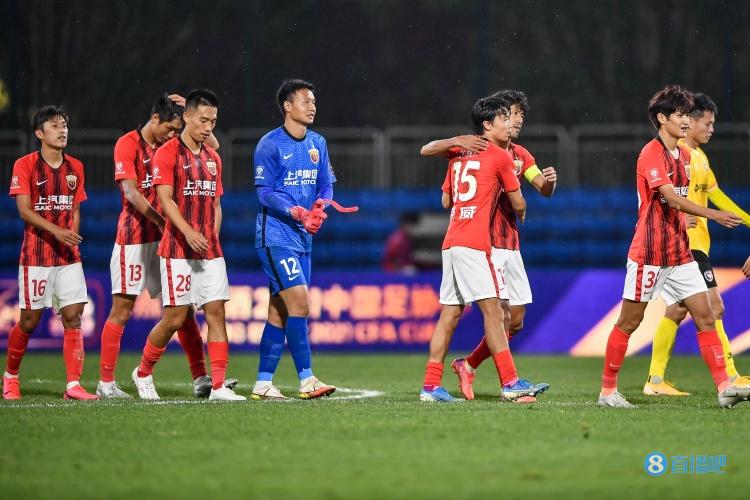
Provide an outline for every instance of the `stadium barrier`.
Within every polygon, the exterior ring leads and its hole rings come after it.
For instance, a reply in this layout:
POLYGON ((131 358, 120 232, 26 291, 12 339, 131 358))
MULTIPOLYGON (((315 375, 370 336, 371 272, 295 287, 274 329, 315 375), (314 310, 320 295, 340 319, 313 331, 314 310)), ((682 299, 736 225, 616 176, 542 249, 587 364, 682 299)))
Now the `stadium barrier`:
MULTIPOLYGON (((313 284, 310 288, 311 304, 310 338, 314 350, 337 351, 426 351, 440 308, 438 301, 440 274, 435 272, 406 276, 373 272, 321 272, 313 275, 313 284)), ((621 270, 557 271, 532 271, 529 275, 535 302, 528 307, 524 329, 510 342, 515 352, 539 354, 548 353, 581 356, 603 356, 606 339, 618 314, 625 272, 621 270)), ((253 351, 257 349, 266 317, 268 300, 267 278, 261 273, 230 274, 231 299, 226 306, 227 329, 232 351, 253 351)), ((750 284, 738 269, 717 269, 716 274, 726 306, 725 327, 729 335, 733 352, 737 354, 750 348, 750 319, 744 308, 750 300, 750 284)), ((111 305, 109 274, 89 273, 87 279, 90 301, 85 310, 82 327, 88 352, 97 352, 99 345, 99 335, 111 305)), ((122 350, 140 351, 151 328, 161 315, 161 300, 141 296, 137 300, 133 316, 122 339, 122 350)), ((19 316, 17 275, 4 272, 0 277, 0 348, 6 348, 8 333, 19 316)), ((481 313, 474 307, 468 307, 453 338, 453 351, 470 352, 482 336, 481 313)), ((62 346, 63 332, 58 318, 48 311, 28 344, 31 350, 58 349, 62 346)), ((656 301, 649 305, 644 322, 630 342, 630 354, 649 350, 654 330, 664 311, 664 302, 656 301)), ((694 326, 688 321, 681 326, 674 351, 678 353, 697 353, 694 326)), ((198 318, 205 339, 206 327, 199 312, 198 318)))
MULTIPOLYGON (((446 162, 440 158, 424 158, 419 155, 420 147, 430 140, 471 132, 465 125, 449 126, 393 126, 382 129, 367 127, 334 127, 315 129, 326 136, 333 164, 341 185, 350 188, 374 187, 383 189, 402 188, 421 188, 440 185, 446 162)), ((559 185, 566 187, 609 187, 633 185, 635 161, 640 150, 655 134, 650 124, 581 124, 566 128, 558 125, 531 124, 524 127, 520 142, 534 154, 539 166, 555 165, 559 170, 559 185)), ((705 149, 721 183, 727 186, 750 186, 750 133, 750 123, 720 123, 705 149)), ((123 130, 73 128, 71 133, 68 151, 83 161, 86 168, 87 188, 113 188, 112 157, 114 144, 123 130)), ((214 131, 219 141, 224 170, 223 178, 225 189, 248 190, 252 184, 252 157, 256 144, 269 128, 235 128, 214 131)), ((37 147, 37 139, 18 130, 0 130, 0 177, 10 179, 14 160, 37 147)))

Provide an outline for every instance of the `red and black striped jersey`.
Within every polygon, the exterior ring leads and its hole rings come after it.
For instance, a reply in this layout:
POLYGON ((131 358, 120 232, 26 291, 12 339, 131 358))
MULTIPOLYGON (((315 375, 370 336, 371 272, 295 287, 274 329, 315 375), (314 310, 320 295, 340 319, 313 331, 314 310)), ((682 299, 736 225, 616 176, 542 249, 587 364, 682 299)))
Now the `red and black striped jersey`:
POLYGON ((639 208, 635 234, 627 257, 636 263, 661 266, 672 266, 684 264, 693 260, 690 250, 685 221, 683 215, 678 209, 671 208, 658 190, 661 185, 672 184, 676 193, 685 198, 689 192, 690 170, 690 153, 684 146, 678 146, 679 156, 675 158, 659 138, 650 141, 642 150, 637 161, 637 188, 639 208))
POLYGON ((491 236, 492 228, 491 219, 497 198, 502 190, 513 191, 519 189, 518 180, 513 171, 512 158, 507 151, 490 143, 485 151, 477 153, 453 149, 448 156, 451 158, 442 188, 443 192, 451 195, 452 205, 449 225, 442 246, 443 250, 456 246, 467 247, 491 253, 491 236))
POLYGON ((173 187, 173 199, 185 220, 208 240, 209 247, 205 254, 196 253, 188 244, 185 237, 168 218, 158 251, 159 256, 180 259, 212 259, 222 257, 222 251, 215 227, 216 212, 215 201, 224 193, 221 178, 222 168, 221 159, 216 151, 203 144, 199 154, 194 154, 178 136, 167 142, 156 151, 152 161, 153 185, 169 185, 173 187))
MULTIPOLYGON (((119 138, 114 149, 115 180, 119 183, 124 179, 130 179, 135 180, 139 191, 154 208, 159 211, 158 201, 155 190, 152 184, 153 178, 151 169, 153 157, 156 150, 149 145, 143 138, 139 130, 134 130, 119 138)), ((161 240, 161 231, 157 225, 152 222, 137 210, 126 198, 121 186, 121 193, 122 209, 119 217, 116 240, 119 245, 128 245, 154 242, 161 240)))
MULTIPOLYGON (((520 241, 515 211, 514 210, 506 192, 502 191, 498 197, 493 211, 492 220, 492 247, 513 250, 520 250, 520 241)), ((511 154, 513 161, 514 169, 514 173, 520 181, 527 169, 535 165, 536 161, 533 155, 523 147, 517 144, 511 143, 508 150, 511 154)))
MULTIPOLYGON (((63 153, 63 163, 58 167, 53 169, 43 158, 40 152, 33 152, 17 160, 14 165, 10 189, 10 196, 28 195, 34 211, 43 218, 62 228, 74 230, 74 211, 78 204, 87 199, 84 187, 84 168, 80 161, 69 155, 63 153)), ((25 228, 19 263, 24 266, 46 267, 59 266, 80 262, 80 254, 78 246, 71 247, 56 240, 52 233, 35 227, 27 223, 25 228)))

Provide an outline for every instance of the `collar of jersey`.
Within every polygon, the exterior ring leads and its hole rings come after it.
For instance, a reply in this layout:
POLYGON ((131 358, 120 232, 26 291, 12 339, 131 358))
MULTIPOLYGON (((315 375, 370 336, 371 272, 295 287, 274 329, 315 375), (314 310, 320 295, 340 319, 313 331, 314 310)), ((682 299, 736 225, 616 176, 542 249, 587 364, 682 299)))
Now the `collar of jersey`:
POLYGON ((200 156, 204 149, 204 147, 203 142, 199 143, 200 148, 198 153, 197 154, 193 153, 191 149, 186 145, 182 139, 181 135, 177 137, 179 141, 189 152, 195 156, 200 156))
POLYGON ((297 138, 290 133, 285 127, 286 126, 282 125, 281 128, 287 136, 295 141, 300 142, 304 141, 305 140, 307 135, 307 130, 305 134, 306 135, 301 138, 297 138))
POLYGON ((45 165, 51 169, 56 171, 57 170, 67 161, 66 155, 64 151, 60 154, 62 154, 62 161, 59 167, 52 167, 44 158, 41 152, 41 148, 37 151, 39 159, 45 165))

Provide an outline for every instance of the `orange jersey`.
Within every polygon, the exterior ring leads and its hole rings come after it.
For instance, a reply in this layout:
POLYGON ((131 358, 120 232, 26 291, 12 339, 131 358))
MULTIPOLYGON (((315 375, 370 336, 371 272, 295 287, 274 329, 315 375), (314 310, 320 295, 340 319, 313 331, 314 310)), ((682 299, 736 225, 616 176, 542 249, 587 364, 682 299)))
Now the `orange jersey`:
MULTIPOLYGON (((514 250, 520 250, 520 242, 516 218, 516 214, 508 197, 504 190, 497 199, 493 216, 492 245, 495 248, 514 250)), ((534 156, 524 147, 514 143, 510 143, 509 151, 513 159, 514 170, 514 174, 518 177, 519 181, 528 169, 536 164, 534 156)))
MULTIPOLYGON (((64 229, 75 230, 73 218, 75 206, 87 198, 84 188, 84 171, 83 164, 72 156, 64 154, 62 163, 57 169, 49 165, 43 158, 40 152, 34 152, 17 160, 14 165, 10 191, 10 196, 28 195, 34 211, 43 218, 64 229)), ((56 240, 53 234, 26 223, 24 233, 24 237, 20 257, 20 265, 44 267, 63 266, 81 261, 78 245, 72 247, 56 240)))
POLYGON ((163 184, 173 186, 173 199, 185 220, 208 240, 209 247, 205 254, 199 254, 189 246, 185 237, 167 217, 165 229, 158 250, 159 256, 180 259, 215 259, 223 256, 218 236, 214 227, 216 215, 215 200, 224 193, 221 179, 222 165, 218 153, 210 147, 202 145, 199 155, 194 154, 178 136, 168 141, 158 149, 153 159, 153 185, 163 184))
MULTIPOLYGON (((158 211, 158 202, 155 190, 152 184, 153 178, 151 170, 152 166, 152 160, 156 150, 147 143, 141 135, 140 130, 133 130, 119 138, 114 149, 114 171, 115 179, 118 183, 125 179, 131 179, 136 181, 137 188, 147 201, 158 211)), ((143 215, 121 194, 122 209, 118 222, 116 242, 121 245, 139 244, 159 241, 161 237, 161 229, 143 215)))
POLYGON ((443 244, 443 249, 459 246, 490 252, 492 244, 492 219, 498 197, 504 191, 515 191, 521 187, 514 171, 513 159, 509 152, 490 143, 485 151, 478 153, 466 151, 452 151, 456 155, 450 160, 442 190, 451 195, 452 205, 449 226, 443 244))
POLYGON ((679 157, 675 159, 659 138, 650 141, 642 150, 637 161, 637 188, 639 207, 636 229, 628 255, 629 259, 640 264, 663 266, 674 266, 684 264, 693 260, 690 250, 685 221, 683 215, 678 209, 671 208, 658 190, 660 186, 672 184, 678 196, 687 197, 690 179, 690 154, 686 147, 678 145, 679 157))

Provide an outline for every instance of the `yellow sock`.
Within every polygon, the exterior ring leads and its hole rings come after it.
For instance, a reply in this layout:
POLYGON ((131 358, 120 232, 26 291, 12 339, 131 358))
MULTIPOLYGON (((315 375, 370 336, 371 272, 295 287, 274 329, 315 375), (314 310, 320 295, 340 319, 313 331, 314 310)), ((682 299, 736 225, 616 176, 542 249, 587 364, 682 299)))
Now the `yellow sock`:
POLYGON ((726 333, 724 329, 722 320, 716 320, 716 330, 721 342, 724 353, 726 366, 726 370, 728 377, 733 378, 738 377, 739 373, 736 370, 732 354, 730 351, 729 341, 726 333))
POLYGON ((678 326, 675 322, 664 316, 660 322, 656 330, 653 341, 651 362, 649 370, 649 377, 656 376, 663 380, 668 363, 675 343, 678 326))

